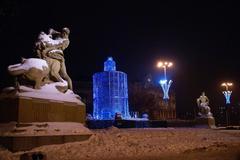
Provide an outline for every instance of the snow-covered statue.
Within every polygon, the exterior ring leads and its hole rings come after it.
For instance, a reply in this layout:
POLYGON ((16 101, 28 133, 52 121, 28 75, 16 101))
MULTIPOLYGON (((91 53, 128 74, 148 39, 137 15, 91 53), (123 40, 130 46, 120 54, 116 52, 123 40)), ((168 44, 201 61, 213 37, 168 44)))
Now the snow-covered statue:
POLYGON ((16 64, 8 66, 8 71, 10 75, 14 76, 16 80, 15 87, 9 88, 2 93, 17 93, 18 95, 30 97, 50 99, 54 98, 56 100, 63 100, 63 99, 77 102, 82 103, 79 96, 73 93, 72 88, 72 79, 68 76, 66 68, 64 54, 64 50, 68 47, 69 43, 69 37, 70 31, 68 28, 64 28, 59 32, 53 29, 49 29, 48 33, 40 32, 34 47, 35 54, 37 54, 37 58, 27 58, 29 59, 22 58, 21 63, 16 64), (63 95, 62 99, 60 95, 63 95), (51 94, 51 96, 48 95, 51 94))
POLYGON ((23 58, 21 63, 8 66, 8 70, 11 76, 16 76, 17 82, 17 86, 21 85, 29 87, 35 89, 41 89, 44 85, 49 84, 54 85, 57 90, 65 93, 68 89, 72 90, 72 82, 71 78, 67 74, 64 56, 64 50, 68 47, 69 43, 69 38, 70 30, 67 28, 63 28, 61 32, 56 31, 50 28, 48 34, 41 32, 38 36, 34 49, 37 54, 38 58, 31 58, 27 59, 23 58))
POLYGON ((198 116, 199 115, 201 117, 212 117, 212 114, 210 110, 209 104, 209 100, 207 96, 206 97, 205 92, 202 92, 202 95, 198 98, 197 99, 197 103, 199 110, 198 116))
MULTIPOLYGON (((86 117, 86 105, 81 101, 81 97, 73 92, 72 87, 72 82, 66 70, 64 55, 64 50, 69 46, 69 34, 70 32, 68 28, 63 28, 60 32, 50 29, 48 33, 40 32, 34 46, 34 52, 35 56, 32 58, 23 58, 20 63, 8 66, 8 73, 15 78, 15 82, 14 86, 7 87, 0 91, 0 123, 6 123, 6 126, 11 125, 9 128, 0 132, 0 136, 11 133, 10 137, 19 136, 11 131, 12 129, 16 130, 17 129, 22 130, 22 126, 18 126, 17 124, 27 124, 31 129, 37 123, 43 122, 48 125, 44 129, 45 133, 50 136, 55 136, 55 133, 51 132, 56 129, 56 125, 63 126, 73 125, 73 130, 69 131, 63 129, 67 127, 58 127, 58 135, 64 135, 68 132, 75 133, 79 135, 83 134, 84 128, 82 124, 78 125, 77 123, 85 123, 86 117), (9 124, 13 122, 15 124, 9 124), (51 125, 54 121, 54 125, 51 125)), ((29 136, 33 136, 38 139, 43 134, 33 131, 24 131, 22 134, 29 136)), ((26 146, 21 146, 19 150, 26 149, 26 146)), ((11 148, 15 148, 14 144, 11 148)), ((40 145, 37 143, 36 147, 40 145)), ((31 149, 32 146, 27 149, 31 149)))
POLYGON ((67 28, 63 28, 61 32, 56 31, 53 29, 49 29, 49 33, 47 34, 43 32, 39 34, 37 42, 35 44, 35 50, 37 54, 38 57, 44 60, 47 62, 50 69, 49 75, 48 76, 48 80, 55 82, 63 82, 63 80, 66 80, 68 84, 68 89, 72 89, 72 81, 70 77, 68 75, 66 69, 65 61, 64 57, 64 53, 63 51, 68 47, 69 43, 69 39, 68 37, 71 31, 67 28))

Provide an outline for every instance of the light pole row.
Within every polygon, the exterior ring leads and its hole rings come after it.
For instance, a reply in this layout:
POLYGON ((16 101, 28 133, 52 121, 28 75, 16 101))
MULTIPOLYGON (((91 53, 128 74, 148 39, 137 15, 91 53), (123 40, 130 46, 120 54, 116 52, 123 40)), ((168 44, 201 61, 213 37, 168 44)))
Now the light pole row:
MULTIPOLYGON (((170 87, 173 81, 171 80, 168 81, 167 76, 167 68, 169 68, 173 66, 173 63, 171 62, 166 61, 162 62, 164 61, 159 61, 157 64, 157 68, 163 68, 164 70, 164 79, 160 80, 159 82, 162 88, 164 94, 163 99, 169 99, 169 93, 168 95, 170 87)), ((226 101, 226 104, 230 104, 230 99, 232 92, 230 89, 231 86, 233 86, 233 83, 229 82, 225 82, 220 85, 223 87, 225 87, 225 90, 222 92, 225 97, 226 101)))

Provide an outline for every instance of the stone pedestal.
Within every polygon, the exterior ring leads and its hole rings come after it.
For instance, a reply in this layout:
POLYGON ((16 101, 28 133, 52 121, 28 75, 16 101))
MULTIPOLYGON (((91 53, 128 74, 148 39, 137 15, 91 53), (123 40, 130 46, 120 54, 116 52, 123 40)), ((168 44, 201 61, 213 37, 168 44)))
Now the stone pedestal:
POLYGON ((89 139, 92 134, 90 130, 89 130, 84 126, 85 122, 86 113, 86 109, 84 104, 75 102, 45 99, 30 97, 19 96, 15 95, 17 96, 11 97, 12 96, 1 98, 0 101, 0 144, 12 151, 26 151, 38 146, 54 144, 60 144, 68 142, 81 141, 89 139))
POLYGON ((197 119, 196 117, 195 124, 196 122, 196 127, 209 128, 216 128, 215 124, 215 120, 214 117, 198 117, 197 119))
POLYGON ((20 97, 9 98, 5 98, 0 100, 0 123, 4 123, 12 121, 21 122, 25 122, 23 123, 30 122, 74 122, 85 123, 85 118, 86 114, 85 109, 86 111, 85 105, 81 105, 73 102, 67 102, 50 100, 33 98, 26 97, 22 97, 18 96, 20 97))

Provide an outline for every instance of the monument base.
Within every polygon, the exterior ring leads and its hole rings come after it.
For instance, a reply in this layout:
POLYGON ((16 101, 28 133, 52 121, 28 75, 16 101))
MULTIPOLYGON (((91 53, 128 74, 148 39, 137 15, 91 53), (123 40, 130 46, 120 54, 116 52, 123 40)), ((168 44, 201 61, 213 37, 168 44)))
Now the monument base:
POLYGON ((82 141, 87 140, 91 137, 92 133, 92 132, 81 124, 80 123, 66 122, 55 122, 33 123, 16 123, 12 122, 10 123, 5 123, 0 124, 0 144, 10 150, 14 152, 21 151, 25 151, 30 150, 35 147, 38 147, 43 145, 60 144, 68 142, 82 141))
POLYGON ((214 117, 198 117, 197 119, 196 117, 195 124, 196 122, 196 127, 209 128, 216 128, 215 124, 215 120, 214 117))
POLYGON ((92 135, 91 131, 84 126, 86 114, 85 110, 85 105, 71 90, 66 93, 54 92, 44 92, 41 90, 36 90, 22 86, 21 86, 19 90, 10 87, 0 94, 0 144, 12 151, 22 151, 29 150, 35 147, 52 144, 60 144, 68 142, 87 140, 92 135))
POLYGON ((13 121, 18 122, 70 122, 74 122, 85 123, 86 112, 85 111, 86 109, 84 104, 80 104, 73 102, 68 102, 56 100, 43 99, 37 98, 17 96, 13 97, 8 97, 0 99, 0 123, 5 123, 13 121))

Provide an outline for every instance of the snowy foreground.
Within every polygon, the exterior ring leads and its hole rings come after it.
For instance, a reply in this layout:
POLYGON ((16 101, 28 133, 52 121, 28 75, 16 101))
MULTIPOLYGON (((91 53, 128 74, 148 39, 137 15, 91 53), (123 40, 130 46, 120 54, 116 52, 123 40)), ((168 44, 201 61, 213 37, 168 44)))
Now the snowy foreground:
MULTIPOLYGON (((240 130, 215 130, 207 129, 185 128, 181 128, 173 129, 175 128, 141 129, 118 129, 113 127, 113 128, 101 130, 93 130, 94 135, 87 141, 81 142, 68 143, 60 145, 52 145, 35 148, 28 152, 40 151, 46 154, 48 160, 123 160, 157 160, 161 159, 174 160, 174 159, 183 160, 191 159, 198 160, 240 160, 240 130)), ((19 158, 24 152, 20 152, 12 153, 4 148, 0 148, 0 160, 18 160, 19 158)))

